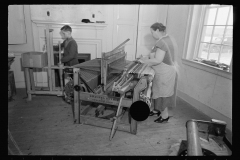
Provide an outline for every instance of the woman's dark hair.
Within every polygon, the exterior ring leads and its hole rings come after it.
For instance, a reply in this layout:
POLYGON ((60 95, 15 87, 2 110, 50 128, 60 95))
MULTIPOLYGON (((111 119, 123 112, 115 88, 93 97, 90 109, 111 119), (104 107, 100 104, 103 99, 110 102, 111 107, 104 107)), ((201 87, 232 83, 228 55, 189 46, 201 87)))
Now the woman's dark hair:
POLYGON ((72 32, 72 28, 68 25, 66 25, 62 27, 61 30, 65 31, 69 31, 72 32))
POLYGON ((158 28, 160 32, 161 30, 163 33, 166 29, 166 27, 161 23, 155 22, 157 23, 154 23, 151 27, 155 32, 158 28))

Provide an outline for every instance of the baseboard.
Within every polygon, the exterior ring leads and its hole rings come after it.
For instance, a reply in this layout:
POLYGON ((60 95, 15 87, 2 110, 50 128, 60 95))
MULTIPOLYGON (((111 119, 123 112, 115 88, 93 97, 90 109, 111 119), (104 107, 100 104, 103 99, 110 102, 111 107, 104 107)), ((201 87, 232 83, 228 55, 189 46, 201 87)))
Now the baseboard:
POLYGON ((206 105, 191 97, 185 93, 179 90, 177 90, 177 96, 183 100, 188 103, 199 111, 201 112, 212 119, 216 119, 224 121, 227 123, 227 128, 226 130, 227 134, 226 136, 230 142, 231 144, 232 142, 232 119, 231 119, 228 117, 213 109, 206 105))

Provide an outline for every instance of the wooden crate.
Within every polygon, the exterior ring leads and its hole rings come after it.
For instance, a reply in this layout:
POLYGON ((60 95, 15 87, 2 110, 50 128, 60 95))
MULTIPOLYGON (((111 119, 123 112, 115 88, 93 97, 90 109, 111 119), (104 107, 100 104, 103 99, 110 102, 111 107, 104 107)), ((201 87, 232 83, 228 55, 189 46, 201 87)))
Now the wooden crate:
POLYGON ((46 67, 48 63, 47 55, 46 51, 45 53, 41 52, 37 52, 33 51, 34 52, 30 52, 22 53, 21 57, 22 59, 22 65, 23 67, 36 68, 41 68, 46 67))

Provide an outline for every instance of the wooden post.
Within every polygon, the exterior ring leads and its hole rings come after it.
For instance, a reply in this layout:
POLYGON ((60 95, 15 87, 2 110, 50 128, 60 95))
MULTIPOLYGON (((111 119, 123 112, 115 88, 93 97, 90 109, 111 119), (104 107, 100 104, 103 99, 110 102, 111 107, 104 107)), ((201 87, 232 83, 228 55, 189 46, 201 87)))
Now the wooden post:
POLYGON ((61 64, 61 41, 58 42, 59 52, 59 64, 61 64))
POLYGON ((137 132, 137 121, 135 120, 131 117, 130 127, 130 131, 132 134, 136 134, 137 132))
MULTIPOLYGON (((63 92, 63 69, 59 69, 60 83, 61 89, 63 92)), ((61 43, 59 40, 58 44, 59 48, 59 67, 63 67, 63 64, 61 62, 61 43)))
MULTIPOLYGON (((134 89, 133 100, 133 104, 134 102, 139 100, 139 95, 142 90, 146 88, 147 88, 147 81, 146 77, 142 77, 137 84, 134 89)), ((131 119, 130 130, 130 131, 132 134, 136 134, 137 132, 137 121, 132 118, 130 114, 131 119)))
MULTIPOLYGON (((60 82, 60 86, 62 92, 63 90, 63 69, 59 69, 60 82)), ((59 67, 62 68, 63 66, 63 64, 59 64, 59 67)))
POLYGON ((104 67, 103 69, 104 73, 104 83, 103 81, 104 87, 104 91, 106 91, 107 79, 107 77, 108 65, 107 61, 104 60, 103 68, 104 67))
MULTIPOLYGON (((79 101, 80 97, 78 96, 80 96, 79 91, 74 90, 74 114, 75 122, 73 123, 78 123, 79 125, 80 121, 80 110, 79 101)), ((78 68, 73 68, 73 74, 74 86, 77 85, 79 85, 79 75, 80 69, 78 68)))
POLYGON ((122 111, 122 107, 121 106, 122 100, 124 96, 123 94, 120 99, 119 104, 117 110, 116 117, 114 117, 114 119, 113 126, 111 131, 109 140, 111 141, 113 137, 117 127, 116 124, 117 126, 117 122, 119 122, 119 117, 120 119, 119 115, 120 115, 122 111))
POLYGON ((30 76, 31 86, 31 90, 35 91, 35 86, 33 72, 33 68, 29 68, 30 72, 30 76))
POLYGON ((33 100, 32 99, 30 91, 31 92, 30 76, 29 73, 29 68, 24 68, 25 73, 26 77, 26 81, 27 95, 28 96, 27 99, 29 101, 33 100))
POLYGON ((200 143, 200 139, 198 135, 198 129, 197 122, 195 122, 191 120, 187 122, 187 144, 188 142, 187 152, 188 156, 201 156, 203 155, 202 150, 200 143))
POLYGON ((52 76, 51 67, 51 60, 50 45, 50 38, 49 34, 50 30, 49 29, 49 25, 47 25, 46 28, 46 33, 47 47, 48 61, 48 85, 50 89, 51 92, 52 90, 52 79, 51 74, 52 76))
MULTIPOLYGON (((54 60, 53 45, 53 37, 52 39, 53 35, 52 37, 53 33, 53 29, 49 29, 49 42, 50 46, 49 44, 50 50, 50 60, 49 59, 48 64, 50 62, 52 67, 53 64, 54 66, 54 60)), ((51 83, 52 87, 53 91, 54 91, 56 87, 55 84, 55 70, 53 69, 51 69, 51 71, 52 85, 51 83)))

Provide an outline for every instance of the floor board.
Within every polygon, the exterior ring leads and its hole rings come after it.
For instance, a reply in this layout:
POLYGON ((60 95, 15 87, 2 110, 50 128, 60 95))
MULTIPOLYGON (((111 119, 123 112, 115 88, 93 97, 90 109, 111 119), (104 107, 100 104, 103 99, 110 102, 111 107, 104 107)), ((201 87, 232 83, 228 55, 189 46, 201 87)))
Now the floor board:
MULTIPOLYGON (((125 132, 117 131, 113 139, 109 142, 110 129, 103 128, 80 124, 74 124, 72 110, 71 106, 63 101, 61 97, 53 96, 34 96, 31 102, 27 102, 24 98, 26 97, 26 93, 24 89, 17 89, 17 95, 13 99, 15 100, 8 103, 8 128, 21 151, 25 155, 159 155, 174 155, 170 149, 172 145, 176 144, 182 140, 186 140, 186 129, 185 125, 187 120, 193 119, 210 120, 210 118, 194 109, 193 107, 177 97, 177 107, 168 113, 172 116, 167 124, 159 124, 152 122, 158 117, 150 117, 146 120, 138 124, 138 128, 137 135, 133 135, 125 132)), ((127 122, 126 117, 128 116, 124 116, 123 121, 127 122)), ((17 150, 11 149, 17 154, 17 150)), ((9 143, 9 147, 12 147, 13 145, 9 143)))

